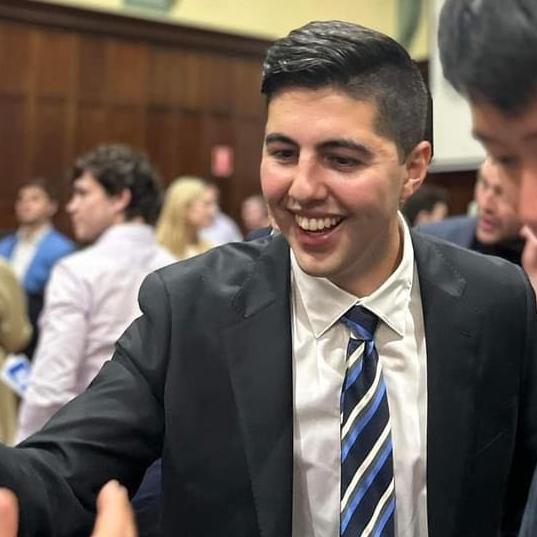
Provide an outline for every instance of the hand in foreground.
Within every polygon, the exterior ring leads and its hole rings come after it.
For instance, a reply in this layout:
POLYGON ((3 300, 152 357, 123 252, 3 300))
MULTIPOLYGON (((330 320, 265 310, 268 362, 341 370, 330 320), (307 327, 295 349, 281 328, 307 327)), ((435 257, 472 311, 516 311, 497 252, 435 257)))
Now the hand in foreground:
MULTIPOLYGON (((95 526, 91 537, 136 537, 137 533, 133 513, 126 490, 115 481, 110 481, 101 489, 97 501, 97 516, 95 526)), ((6 489, 0 489, 0 537, 17 537, 18 527, 18 504, 16 496, 10 491, 6 489)))
POLYGON ((16 496, 9 490, 2 488, 0 491, 0 537, 17 537, 18 529, 18 504, 16 496))
POLYGON ((530 230, 528 226, 522 227, 521 236, 526 240, 522 255, 522 265, 527 274, 534 289, 537 295, 537 236, 530 230))

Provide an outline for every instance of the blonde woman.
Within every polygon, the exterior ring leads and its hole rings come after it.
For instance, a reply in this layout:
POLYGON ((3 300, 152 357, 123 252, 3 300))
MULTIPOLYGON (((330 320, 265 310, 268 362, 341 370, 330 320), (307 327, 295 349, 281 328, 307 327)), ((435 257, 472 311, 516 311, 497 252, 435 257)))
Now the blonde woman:
POLYGON ((207 185, 203 180, 193 177, 182 177, 175 180, 168 188, 163 206, 156 227, 156 233, 157 241, 180 260, 185 259, 204 252, 213 247, 210 243, 200 237, 200 231, 212 223, 216 209, 214 199, 207 185))

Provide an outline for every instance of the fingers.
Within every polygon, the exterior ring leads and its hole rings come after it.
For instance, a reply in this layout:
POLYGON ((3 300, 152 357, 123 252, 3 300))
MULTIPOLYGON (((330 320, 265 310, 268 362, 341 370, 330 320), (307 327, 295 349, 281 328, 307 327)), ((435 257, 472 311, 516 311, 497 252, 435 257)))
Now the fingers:
POLYGON ((0 488, 0 537, 17 537, 18 529, 18 502, 16 496, 9 490, 4 488, 0 488))
POLYGON ((536 239, 535 235, 533 233, 528 226, 523 226, 520 232, 520 235, 524 238, 528 240, 536 239))
POLYGON ((101 490, 97 499, 97 517, 93 533, 91 537, 136 537, 137 533, 132 508, 130 504, 127 492, 125 488, 119 485, 118 481, 109 481, 101 490))

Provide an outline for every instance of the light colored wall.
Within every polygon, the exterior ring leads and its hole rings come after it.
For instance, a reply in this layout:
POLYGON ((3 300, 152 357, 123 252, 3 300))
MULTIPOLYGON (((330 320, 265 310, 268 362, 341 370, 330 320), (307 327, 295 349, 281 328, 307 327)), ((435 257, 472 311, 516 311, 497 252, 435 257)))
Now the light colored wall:
MULTIPOLYGON (((357 22, 394 36, 397 26, 397 0, 254 0, 181 0, 166 14, 151 10, 126 8, 122 0, 38 0, 43 2, 70 5, 151 18, 163 19, 169 22, 269 39, 274 39, 285 35, 292 29, 312 20, 341 19, 357 22)), ((412 55, 418 60, 428 57, 428 17, 424 16, 417 36, 411 48, 412 55)))

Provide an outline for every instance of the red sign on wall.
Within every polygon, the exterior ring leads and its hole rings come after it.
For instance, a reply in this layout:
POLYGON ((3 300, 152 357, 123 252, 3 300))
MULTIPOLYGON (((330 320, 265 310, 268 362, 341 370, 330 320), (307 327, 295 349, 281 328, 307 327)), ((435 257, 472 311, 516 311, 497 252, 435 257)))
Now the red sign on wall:
POLYGON ((211 153, 211 173, 213 177, 219 177, 223 178, 232 176, 234 171, 234 155, 233 148, 229 145, 220 144, 213 146, 211 153))

